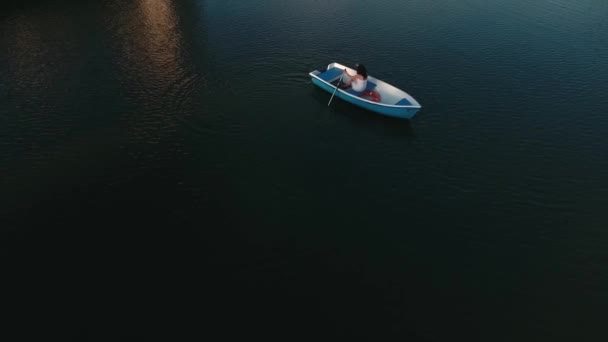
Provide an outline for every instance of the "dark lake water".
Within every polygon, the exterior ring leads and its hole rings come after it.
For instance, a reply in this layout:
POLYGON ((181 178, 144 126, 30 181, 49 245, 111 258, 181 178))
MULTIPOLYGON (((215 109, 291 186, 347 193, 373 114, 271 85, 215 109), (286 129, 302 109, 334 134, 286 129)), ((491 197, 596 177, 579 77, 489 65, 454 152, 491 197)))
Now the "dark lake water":
POLYGON ((607 341, 608 302, 608 0, 325 0, 237 0, 39 1, 4 1, 0 6, 0 224, 4 293, 17 304, 6 307, 21 340, 38 334, 76 340, 191 339, 230 340, 244 336, 254 340, 489 341, 607 341), (371 74, 411 93, 424 107, 411 121, 384 118, 337 100, 327 107, 330 95, 313 87, 307 73, 335 61, 348 65, 364 62, 371 74))

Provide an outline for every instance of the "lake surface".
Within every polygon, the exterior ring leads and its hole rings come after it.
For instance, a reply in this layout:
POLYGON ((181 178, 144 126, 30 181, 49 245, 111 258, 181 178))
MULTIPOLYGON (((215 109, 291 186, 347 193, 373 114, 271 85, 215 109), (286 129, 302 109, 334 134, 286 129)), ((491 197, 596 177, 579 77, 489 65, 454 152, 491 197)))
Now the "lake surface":
POLYGON ((606 341, 608 298, 608 2, 604 0, 410 0, 262 0, 26 1, 0 4, 0 224, 5 296, 17 301, 10 311, 21 339, 37 334, 80 340, 159 339, 166 340, 255 338, 284 340, 537 341, 606 341), (370 74, 407 91, 424 106, 410 122, 381 117, 335 99, 328 108, 329 94, 313 87, 307 73, 335 61, 348 65, 365 62, 370 74))

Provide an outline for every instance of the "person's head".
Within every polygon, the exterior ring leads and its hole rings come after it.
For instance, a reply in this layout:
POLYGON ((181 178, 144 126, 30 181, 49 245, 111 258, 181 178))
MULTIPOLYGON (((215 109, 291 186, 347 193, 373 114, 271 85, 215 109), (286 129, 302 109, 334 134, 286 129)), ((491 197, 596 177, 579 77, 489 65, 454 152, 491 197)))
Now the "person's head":
POLYGON ((357 74, 361 75, 365 78, 369 77, 368 76, 366 68, 363 64, 357 64, 357 74))

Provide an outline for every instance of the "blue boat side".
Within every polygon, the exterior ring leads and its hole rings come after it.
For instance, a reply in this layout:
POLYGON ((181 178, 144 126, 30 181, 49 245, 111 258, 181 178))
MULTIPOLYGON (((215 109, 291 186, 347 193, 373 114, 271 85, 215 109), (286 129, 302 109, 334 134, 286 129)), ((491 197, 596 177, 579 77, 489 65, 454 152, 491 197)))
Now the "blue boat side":
MULTIPOLYGON (((360 94, 350 89, 346 90, 338 89, 335 96, 345 101, 371 111, 381 114, 393 117, 409 119, 415 115, 419 108, 412 108, 404 107, 412 104, 405 98, 401 99, 393 105, 382 104, 366 100, 358 96, 360 94)), ((315 71, 310 74, 313 84, 332 94, 337 87, 330 83, 338 78, 343 71, 338 68, 332 68, 322 72, 315 71)), ((366 90, 373 90, 377 85, 369 81, 366 90)))

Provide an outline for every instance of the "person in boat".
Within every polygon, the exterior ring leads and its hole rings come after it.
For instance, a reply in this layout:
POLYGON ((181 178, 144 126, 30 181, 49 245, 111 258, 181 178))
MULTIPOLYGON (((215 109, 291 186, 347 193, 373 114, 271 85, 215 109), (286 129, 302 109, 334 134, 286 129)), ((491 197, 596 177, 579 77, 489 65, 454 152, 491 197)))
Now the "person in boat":
POLYGON ((344 68, 345 77, 343 77, 343 86, 340 86, 345 89, 351 86, 353 90, 357 92, 362 92, 366 89, 367 85, 367 80, 368 76, 366 68, 363 64, 356 64, 356 74, 352 75, 344 68))

